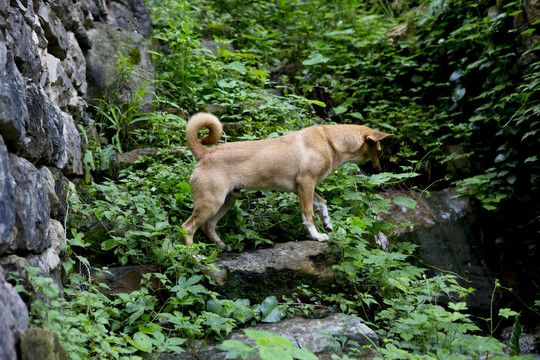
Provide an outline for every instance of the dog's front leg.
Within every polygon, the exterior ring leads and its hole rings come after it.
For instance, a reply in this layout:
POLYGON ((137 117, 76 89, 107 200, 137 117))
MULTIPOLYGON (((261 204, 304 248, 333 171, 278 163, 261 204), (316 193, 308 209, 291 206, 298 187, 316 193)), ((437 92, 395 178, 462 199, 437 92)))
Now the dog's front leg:
POLYGON ((326 231, 333 232, 333 227, 331 223, 331 221, 325 201, 320 195, 315 192, 314 193, 314 197, 313 202, 314 206, 318 213, 322 223, 326 231))
MULTIPOLYGON (((319 233, 316 228, 313 221, 314 213, 313 208, 314 194, 315 183, 310 179, 301 179, 297 181, 297 193, 299 197, 302 213, 303 221, 309 233, 311 238, 318 241, 328 241, 329 237, 325 234, 319 233)), ((316 195, 321 199, 321 196, 316 195)))

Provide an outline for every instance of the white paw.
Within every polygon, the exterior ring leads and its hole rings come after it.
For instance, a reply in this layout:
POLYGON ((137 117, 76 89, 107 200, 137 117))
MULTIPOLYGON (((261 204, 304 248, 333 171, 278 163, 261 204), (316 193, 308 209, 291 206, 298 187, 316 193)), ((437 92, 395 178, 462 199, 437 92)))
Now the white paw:
POLYGON ((315 240, 322 242, 328 241, 329 239, 329 237, 325 234, 316 234, 312 236, 312 239, 315 240))

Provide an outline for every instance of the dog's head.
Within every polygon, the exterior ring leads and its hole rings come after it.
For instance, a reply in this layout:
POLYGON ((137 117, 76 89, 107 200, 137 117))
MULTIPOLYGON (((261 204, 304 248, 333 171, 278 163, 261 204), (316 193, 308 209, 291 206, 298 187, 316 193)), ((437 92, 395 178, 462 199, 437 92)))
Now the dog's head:
POLYGON ((394 136, 394 134, 390 134, 370 129, 368 132, 364 134, 364 141, 360 149, 360 155, 358 165, 364 165, 370 161, 374 169, 379 172, 381 171, 381 167, 379 159, 379 155, 382 150, 381 146, 380 141, 388 137, 394 136))

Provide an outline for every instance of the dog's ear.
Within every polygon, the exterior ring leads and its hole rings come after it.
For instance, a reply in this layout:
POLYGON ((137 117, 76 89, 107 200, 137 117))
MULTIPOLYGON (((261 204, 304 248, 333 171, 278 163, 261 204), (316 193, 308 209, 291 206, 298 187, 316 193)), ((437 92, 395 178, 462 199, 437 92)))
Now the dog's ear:
POLYGON ((390 137, 395 135, 382 132, 376 131, 371 131, 366 137, 367 142, 374 144, 375 143, 387 137, 390 137))

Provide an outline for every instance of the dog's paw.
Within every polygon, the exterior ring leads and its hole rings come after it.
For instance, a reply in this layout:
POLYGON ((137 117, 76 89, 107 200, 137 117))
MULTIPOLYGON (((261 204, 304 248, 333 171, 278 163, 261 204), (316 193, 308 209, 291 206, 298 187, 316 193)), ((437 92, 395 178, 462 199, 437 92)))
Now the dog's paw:
POLYGON ((323 225, 326 231, 331 232, 335 231, 334 230, 332 224, 328 222, 329 223, 323 223, 323 225))
POLYGON ((317 241, 324 242, 329 240, 329 237, 325 234, 319 234, 312 236, 312 239, 317 241))

